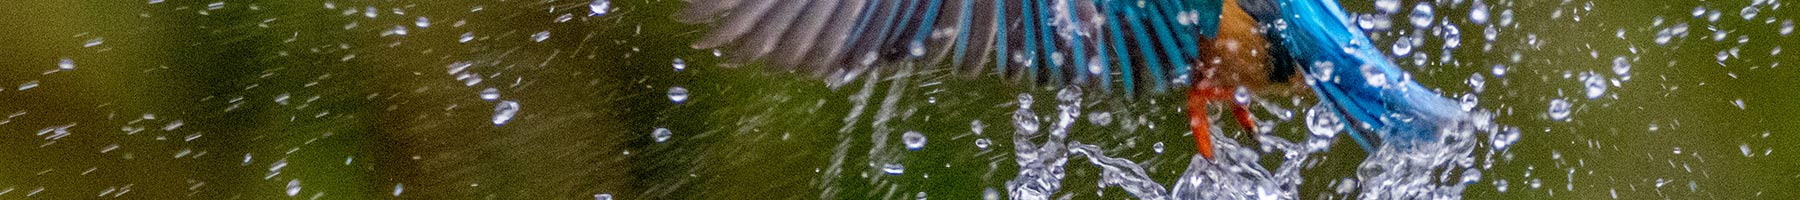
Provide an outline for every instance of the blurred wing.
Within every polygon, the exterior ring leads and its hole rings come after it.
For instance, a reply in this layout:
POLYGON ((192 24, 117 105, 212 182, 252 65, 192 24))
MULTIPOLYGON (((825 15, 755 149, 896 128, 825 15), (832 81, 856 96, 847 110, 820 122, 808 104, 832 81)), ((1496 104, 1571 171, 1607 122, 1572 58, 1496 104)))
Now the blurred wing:
POLYGON ((1098 85, 1109 90, 1116 87, 1128 93, 1139 90, 1163 91, 1173 81, 1187 78, 1193 61, 1199 55, 1198 38, 1212 35, 1216 30, 1221 0, 828 0, 695 0, 677 18, 683 22, 707 24, 714 28, 707 36, 693 44, 693 48, 727 48, 733 63, 765 63, 772 69, 805 73, 824 79, 834 87, 852 80, 865 71, 898 62, 914 62, 945 69, 971 78, 990 72, 1017 82, 1054 85, 1073 84, 1098 85))
POLYGON ((1413 142, 1434 140, 1437 131, 1448 123, 1467 114, 1456 103, 1406 78, 1406 74, 1372 45, 1371 41, 1359 31, 1350 27, 1346 15, 1334 0, 1281 0, 1279 4, 1283 19, 1291 23, 1280 31, 1292 58, 1303 61, 1308 83, 1322 99, 1334 105, 1342 115, 1354 122, 1351 136, 1365 149, 1373 150, 1384 142, 1393 145, 1405 146, 1413 142))

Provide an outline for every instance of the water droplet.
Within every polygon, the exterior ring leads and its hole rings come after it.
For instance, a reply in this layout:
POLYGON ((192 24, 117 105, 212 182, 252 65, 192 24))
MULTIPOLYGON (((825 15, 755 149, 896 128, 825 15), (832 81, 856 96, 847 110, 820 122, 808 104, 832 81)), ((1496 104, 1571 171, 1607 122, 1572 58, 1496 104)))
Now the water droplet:
POLYGON ((546 31, 541 31, 531 35, 531 40, 535 42, 542 42, 550 38, 550 33, 547 29, 546 31))
POLYGON ((1098 76, 1103 74, 1107 63, 1102 62, 1105 60, 1098 55, 1091 57, 1088 59, 1089 63, 1087 63, 1087 69, 1090 75, 1098 76))
POLYGON ((503 125, 509 121, 513 118, 520 108, 520 104, 516 102, 511 100, 506 100, 508 101, 503 101, 497 104, 495 108, 495 113, 492 118, 492 123, 496 125, 496 126, 503 125))
POLYGON ((1741 110, 1745 110, 1746 108, 1745 104, 1743 99, 1736 99, 1731 102, 1734 106, 1735 106, 1741 110))
POLYGON ((983 150, 985 150, 990 146, 991 142, 991 141, 985 138, 977 138, 974 143, 979 148, 983 150))
POLYGON ((1409 55, 1413 48, 1413 43, 1409 42, 1404 39, 1402 41, 1398 41, 1393 44, 1393 55, 1397 57, 1405 57, 1409 55))
POLYGON ((1749 146, 1747 143, 1742 143, 1744 144, 1740 144, 1740 150, 1743 154, 1746 157, 1750 157, 1752 156, 1750 147, 1749 146))
POLYGON ((1489 7, 1484 3, 1480 1, 1473 1, 1472 3, 1469 18, 1470 16, 1470 21, 1476 24, 1486 24, 1488 20, 1489 16, 1489 7))
POLYGON ((302 188, 299 179, 290 180, 287 185, 285 190, 285 194, 291 197, 298 195, 302 188))
POLYGON ((1491 73, 1497 78, 1504 78, 1508 70, 1508 67, 1502 64, 1496 64, 1491 67, 1491 73))
POLYGON ((497 89, 493 88, 487 88, 481 91, 480 92, 480 98, 487 101, 492 101, 497 100, 500 96, 499 92, 497 89))
POLYGON ((1795 25, 1792 20, 1783 20, 1781 27, 1779 29, 1779 33, 1784 36, 1786 36, 1790 34, 1794 31, 1795 27, 1795 25))
POLYGON ((559 16, 553 20, 556 23, 561 23, 573 20, 574 16, 570 13, 566 13, 564 14, 559 16))
POLYGON ((914 40, 908 43, 908 51, 909 55, 913 58, 918 58, 923 56, 926 52, 925 46, 923 40, 914 40))
POLYGON ((594 197, 595 200, 612 200, 614 199, 612 194, 608 193, 603 193, 599 194, 595 194, 594 197))
POLYGON ((1503 151, 1519 140, 1521 136, 1521 131, 1516 128, 1506 128, 1503 130, 1499 131, 1499 133, 1490 137, 1491 143, 1493 147, 1496 151, 1503 151))
POLYGON ((1398 0, 1376 0, 1374 5, 1376 6, 1377 10, 1383 13, 1393 13, 1398 11, 1401 2, 1398 0))
POLYGON ((1505 193, 1507 192, 1509 188, 1509 182, 1503 179, 1497 179, 1494 184, 1497 191, 1501 193, 1505 193))
POLYGON ((1459 99, 1459 103, 1464 111, 1473 111, 1478 105, 1479 97, 1474 94, 1463 94, 1459 99))
POLYGON ((1164 152, 1165 148, 1165 144, 1162 142, 1155 142, 1152 147, 1154 152, 1158 154, 1162 154, 1164 152))
POLYGON ((652 135, 654 141, 660 143, 665 142, 672 137, 672 131, 666 128, 662 127, 658 127, 653 130, 652 135))
POLYGON ((610 0, 597 0, 590 2, 589 6, 590 10, 590 16, 603 16, 609 13, 611 9, 610 4, 610 0))
POLYGON ((1508 26, 1512 25, 1514 15, 1512 10, 1502 10, 1499 16, 1499 21, 1498 21, 1500 26, 1508 26))
POLYGON ((1596 99, 1602 97, 1605 93, 1607 89, 1606 78, 1596 73, 1588 72, 1582 79, 1584 83, 1584 87, 1586 92, 1586 96, 1590 99, 1596 99))
POLYGON ((883 164, 882 171, 888 175, 899 175, 903 174, 905 169, 903 165, 895 163, 891 163, 887 164, 883 164))
POLYGON ((394 196, 399 196, 404 192, 404 188, 403 184, 399 183, 397 183, 394 187, 392 194, 394 196))
POLYGON ((1484 91, 1486 81, 1484 76, 1478 73, 1474 73, 1466 82, 1471 88, 1474 93, 1480 93, 1484 91))
POLYGON ((459 43, 466 43, 471 41, 475 38, 472 32, 466 32, 461 35, 460 36, 458 40, 459 43))
POLYGON ((28 90, 39 86, 39 82, 35 80, 31 80, 33 81, 28 81, 18 86, 16 90, 21 91, 28 90))
POLYGON ((1362 73, 1367 84, 1370 86, 1378 88, 1385 88, 1389 82, 1388 78, 1382 70, 1377 67, 1373 65, 1363 65, 1361 68, 1362 73))
POLYGON ((1241 106, 1250 105, 1253 95, 1247 88, 1248 87, 1240 86, 1234 90, 1233 100, 1237 105, 1241 106))
POLYGON ((419 28, 427 28, 431 25, 430 20, 426 17, 419 17, 415 20, 414 25, 419 28))
POLYGON ((685 101, 689 99, 689 91, 682 87, 677 86, 675 87, 671 87, 667 92, 668 97, 673 103, 677 104, 681 104, 685 102, 685 101))
MULTIPOLYGON (((1442 26, 1444 30, 1443 41, 1444 39, 1444 50, 1452 50, 1460 48, 1461 39, 1460 36, 1460 28, 1449 22, 1445 20, 1445 24, 1442 26)), ((1451 57, 1446 52, 1443 58, 1448 59, 1451 57)))
POLYGON ((1306 124, 1311 135, 1307 141, 1307 148, 1316 151, 1322 151, 1328 149, 1333 137, 1344 127, 1344 123, 1336 112, 1331 110, 1327 103, 1321 102, 1307 110, 1306 124))
POLYGON ((905 146, 908 150, 912 150, 914 151, 922 149, 926 143, 927 137, 916 131, 909 131, 902 134, 902 139, 905 146))
POLYGON ((1753 6, 1746 6, 1740 11, 1740 15, 1746 20, 1753 20, 1753 18, 1757 15, 1759 11, 1757 7, 1753 6))
POLYGON ((1434 12, 1432 7, 1427 3, 1421 2, 1415 6, 1409 16, 1409 21, 1411 22, 1415 29, 1422 29, 1429 28, 1432 24, 1434 12))
POLYGON ((687 64, 683 59, 679 58, 675 58, 672 63, 672 67, 677 71, 684 71, 686 67, 687 69, 687 64))
POLYGON ((64 57, 65 58, 61 58, 57 65, 59 69, 65 71, 70 70, 74 70, 76 66, 75 65, 74 61, 70 58, 64 57))
POLYGON ((1571 104, 1567 101, 1563 99, 1558 98, 1550 101, 1548 105, 1548 114, 1551 119, 1557 121, 1568 121, 1570 115, 1571 109, 1570 111, 1571 104))
POLYGON ((985 188, 982 193, 982 199, 985 200, 997 200, 1001 199, 1001 195, 995 189, 991 188, 985 188))
POLYGON ((98 46, 104 43, 105 39, 102 37, 96 37, 98 38, 93 38, 86 41, 83 46, 86 47, 91 47, 98 46))

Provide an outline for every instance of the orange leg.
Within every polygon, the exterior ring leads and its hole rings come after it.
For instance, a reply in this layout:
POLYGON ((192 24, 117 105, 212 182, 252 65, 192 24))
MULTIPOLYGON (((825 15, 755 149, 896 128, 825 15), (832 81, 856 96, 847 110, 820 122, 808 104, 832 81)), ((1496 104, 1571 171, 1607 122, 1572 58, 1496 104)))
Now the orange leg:
MULTIPOLYGON (((1228 90, 1213 84, 1209 81, 1200 81, 1190 88, 1186 105, 1189 122, 1198 149, 1202 156, 1210 160, 1214 158, 1214 149, 1210 133, 1210 125, 1207 119, 1207 111, 1206 104, 1216 101, 1227 101, 1232 98, 1232 93, 1228 90)), ((1254 121, 1245 105, 1233 104, 1232 112, 1238 123, 1249 132, 1255 132, 1254 121)))

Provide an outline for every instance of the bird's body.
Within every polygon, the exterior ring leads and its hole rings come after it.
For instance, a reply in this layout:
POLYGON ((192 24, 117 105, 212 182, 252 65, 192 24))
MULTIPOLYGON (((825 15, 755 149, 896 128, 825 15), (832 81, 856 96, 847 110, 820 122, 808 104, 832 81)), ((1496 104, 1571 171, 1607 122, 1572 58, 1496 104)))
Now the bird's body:
MULTIPOLYGON (((1461 113, 1455 104, 1413 82, 1361 34, 1348 26, 1345 15, 1333 0, 981 0, 695 0, 678 18, 687 23, 710 23, 715 29, 693 47, 730 49, 734 63, 764 62, 779 70, 804 73, 825 79, 833 88, 856 78, 870 69, 897 63, 923 63, 927 66, 939 66, 967 77, 1004 77, 1024 84, 1083 85, 1130 96, 1143 92, 1162 92, 1187 85, 1189 119, 1202 155, 1213 157, 1205 105, 1214 101, 1229 101, 1239 88, 1254 93, 1312 93, 1333 105, 1357 127, 1352 135, 1364 148, 1374 148, 1382 139, 1413 141, 1428 139, 1438 121, 1461 113)), ((1251 129, 1253 121, 1241 102, 1232 105, 1239 124, 1251 129)))

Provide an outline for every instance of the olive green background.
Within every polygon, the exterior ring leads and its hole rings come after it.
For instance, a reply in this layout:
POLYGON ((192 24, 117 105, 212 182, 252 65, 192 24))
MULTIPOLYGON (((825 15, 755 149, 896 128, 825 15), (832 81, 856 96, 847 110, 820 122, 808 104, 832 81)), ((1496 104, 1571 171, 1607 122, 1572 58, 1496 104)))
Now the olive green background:
MULTIPOLYGON (((885 79, 876 85, 860 115, 849 116, 863 81, 835 90, 801 75, 765 72, 755 65, 728 69, 708 50, 690 49, 687 44, 705 34, 704 26, 680 24, 669 17, 686 3, 679 1, 615 1, 608 16, 587 17, 587 1, 416 2, 226 1, 215 11, 202 1, 35 1, 16 2, 0 12, 0 116, 0 137, 0 199, 288 199, 586 199, 602 193, 625 199, 747 199, 882 198, 972 199, 989 189, 1002 191, 1017 169, 1011 157, 1011 114, 1016 94, 1033 93, 1038 115, 1054 112, 1053 88, 947 76, 942 71, 922 70, 905 79, 885 79), (477 98, 478 91, 490 86, 523 106, 516 118, 501 127, 490 123, 494 103, 477 98), (874 132, 889 132, 881 157, 907 165, 902 175, 884 175, 869 161, 874 132), (445 73, 447 65, 469 60, 485 80, 471 87, 445 73), (915 130, 929 137, 925 150, 898 150, 900 134, 915 130), (671 104, 664 92, 676 85, 693 91, 691 101, 671 104), (675 132, 669 142, 655 143, 648 133, 659 126, 675 132), (49 141, 40 131, 67 125, 71 135, 49 141), (73 59, 77 69, 50 73, 60 58, 73 59), (283 192, 294 179, 304 186, 294 198, 283 192), (403 25, 409 34, 382 36, 382 31, 403 25), (974 140, 986 138, 996 144, 986 151, 975 147, 974 140), (970 133, 970 123, 978 120, 987 126, 981 135, 970 133), (888 99, 893 98, 892 116, 877 117, 888 99), (677 57, 690 63, 684 72, 669 67, 677 57), (553 33, 545 42, 527 39, 541 30, 553 33), (430 27, 412 26, 419 16, 429 18, 430 27), (456 41, 465 32, 477 37, 466 43, 456 41), (40 85, 25 91, 16 86, 35 81, 40 85)), ((1482 73, 1488 80, 1479 107, 1498 112, 1495 122, 1523 129, 1523 139, 1465 194, 1472 199, 1758 199, 1800 199, 1800 137, 1800 61, 1793 52, 1771 55, 1773 48, 1800 49, 1797 36, 1776 34, 1781 23, 1800 18, 1790 5, 1762 7, 1755 20, 1746 21, 1738 14, 1747 2, 1533 1, 1490 2, 1497 22, 1501 10, 1513 10, 1517 26, 1501 28, 1491 50, 1483 50, 1482 27, 1466 21, 1467 5, 1439 6, 1435 13, 1460 24, 1463 47, 1454 51, 1455 63, 1409 68, 1420 82, 1450 94, 1466 93, 1469 74, 1482 73), (1632 59, 1631 79, 1608 89, 1606 97, 1586 100, 1579 77, 1584 72, 1608 74, 1615 55, 1632 59), (1558 98, 1574 102, 1572 121, 1555 123, 1544 114, 1549 100, 1558 98), (1676 23, 1689 23, 1689 35, 1664 46, 1653 43, 1654 33, 1676 23), (1689 15, 1696 5, 1724 13, 1716 23, 1689 15), (1735 47, 1740 55, 1719 63, 1713 55, 1735 47), (1504 79, 1488 72, 1493 64, 1509 66, 1504 79), (1729 33, 1725 41, 1712 41, 1714 29, 1729 33), (1497 179, 1509 182, 1506 193, 1495 189, 1497 179)), ((1175 94, 1127 98, 1089 88, 1083 117, 1111 111, 1112 125, 1077 123, 1070 140, 1104 146, 1108 155, 1140 161, 1159 183, 1172 184, 1193 152, 1175 94), (1150 150, 1156 142, 1167 142, 1163 155, 1150 150), (1122 128, 1125 122, 1153 124, 1122 128)), ((1333 151, 1307 173, 1301 199, 1335 194, 1332 181, 1351 177, 1364 152, 1340 137, 1333 151)), ((1078 199, 1131 197, 1118 188, 1095 189, 1099 171, 1084 158, 1071 158, 1060 195, 1078 199)), ((1261 97, 1302 114, 1311 97, 1261 97)), ((1305 133, 1300 120, 1277 125, 1275 133, 1293 139, 1305 133)), ((1369 2, 1345 2, 1353 12, 1372 12, 1369 2)), ((1439 56, 1439 38, 1416 50, 1439 56)), ((1226 127, 1241 142, 1251 138, 1226 127)))

